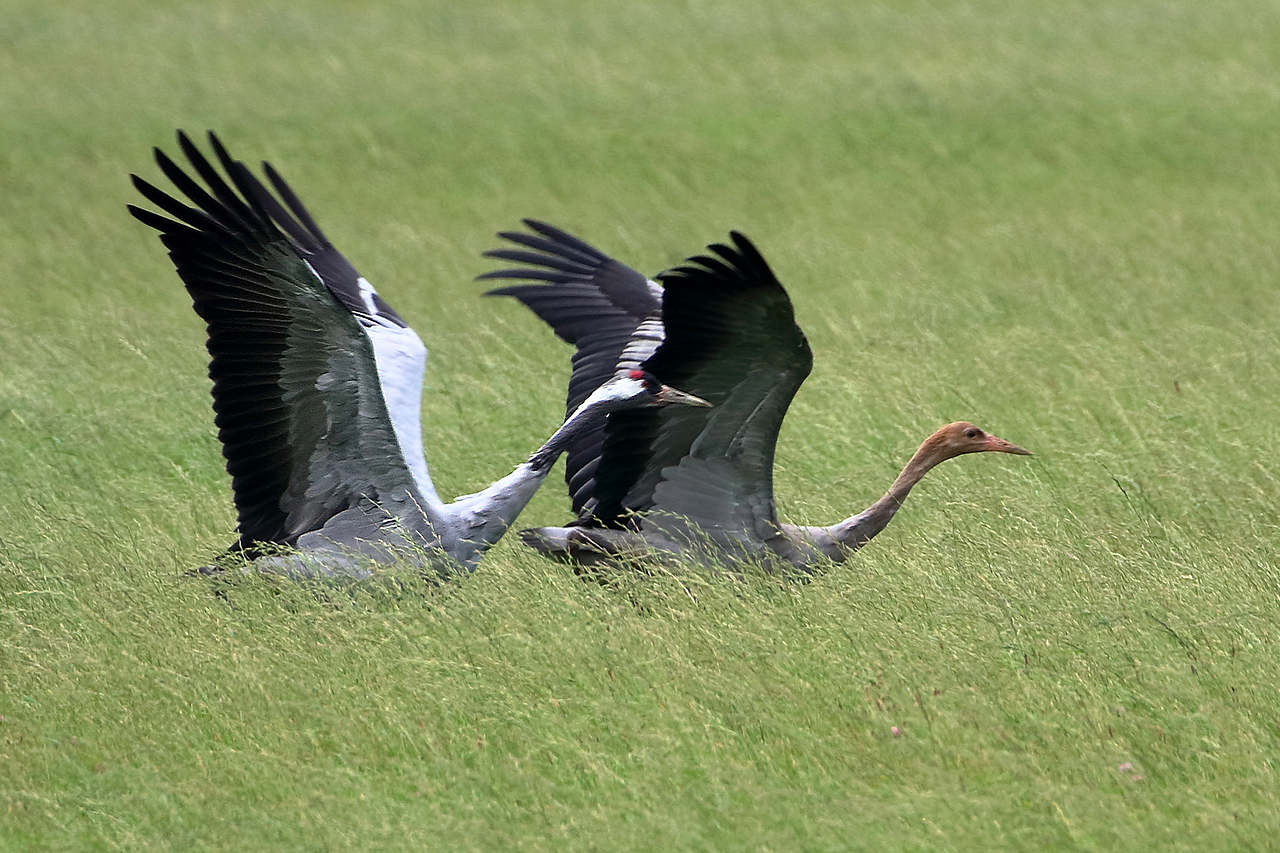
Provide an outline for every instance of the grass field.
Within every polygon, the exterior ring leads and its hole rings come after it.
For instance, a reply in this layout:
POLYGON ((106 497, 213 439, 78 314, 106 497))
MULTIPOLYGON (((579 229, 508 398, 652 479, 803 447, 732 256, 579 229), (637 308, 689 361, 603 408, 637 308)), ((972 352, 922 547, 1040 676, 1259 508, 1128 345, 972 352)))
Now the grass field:
MULTIPOLYGON (((1277 524, 1280 369, 1280 11, 1272 2, 983 2, 342 2, 104 3, 10 0, 0 29, 0 849, 41 851, 1268 850, 1280 835, 1280 529, 1277 524), (946 421, 966 418, 1037 452, 1035 458, 965 457, 930 474, 891 527, 851 562, 801 586, 764 576, 718 579, 696 568, 599 587, 504 540, 475 575, 435 588, 402 571, 368 584, 308 586, 255 577, 210 584, 181 574, 232 541, 235 520, 209 409, 203 330, 155 237, 125 214, 131 171, 156 180, 150 146, 173 148, 173 128, 216 129, 238 157, 277 164, 340 247, 421 334, 431 351, 423 416, 433 474, 443 494, 470 491, 506 473, 559 424, 569 352, 517 304, 477 298, 494 232, 533 215, 570 229, 650 273, 739 228, 756 240, 792 294, 817 360, 780 437, 778 494, 786 520, 827 524, 874 500, 925 434, 946 421)), ((555 474, 521 522, 551 524, 568 516, 555 474)))

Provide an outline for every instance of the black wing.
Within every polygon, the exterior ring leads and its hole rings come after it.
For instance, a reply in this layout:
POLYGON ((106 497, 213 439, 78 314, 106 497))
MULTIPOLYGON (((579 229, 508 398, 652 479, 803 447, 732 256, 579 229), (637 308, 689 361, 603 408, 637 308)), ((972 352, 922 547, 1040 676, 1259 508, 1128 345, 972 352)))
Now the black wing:
POLYGON ((698 527, 758 541, 777 529, 773 493, 773 465, 777 437, 790 402, 812 368, 812 355, 802 331, 797 326, 789 297, 759 252, 744 235, 732 232, 733 247, 717 244, 708 247, 718 257, 698 256, 658 277, 664 285, 663 319, 666 339, 644 366, 661 380, 708 400, 715 408, 644 410, 615 413, 608 422, 597 479, 593 525, 627 526, 629 514, 651 511, 687 518, 698 527))
MULTIPOLYGON (((525 218, 524 223, 533 233, 501 232, 497 235, 525 248, 486 251, 485 256, 532 266, 486 272, 479 279, 520 279, 545 282, 498 287, 485 294, 512 296, 524 303, 562 339, 576 347, 568 389, 566 413, 574 411, 590 393, 610 379, 620 369, 639 367, 654 351, 661 340, 661 288, 641 274, 568 233, 541 222, 525 218)), ((566 453, 566 478, 575 514, 581 512, 595 492, 595 480, 604 434, 593 430, 576 439, 566 453)))
POLYGON ((329 242, 286 183, 267 165, 263 165, 283 204, 258 181, 243 163, 233 160, 212 132, 208 139, 231 183, 225 180, 184 133, 178 133, 180 147, 207 189, 157 149, 154 155, 162 171, 194 207, 133 175, 135 188, 172 219, 132 205, 128 209, 141 222, 156 229, 207 328, 215 417, 238 512, 241 548, 258 541, 292 543, 363 497, 376 502, 381 496, 415 489, 388 415, 366 326, 378 326, 421 349, 421 342, 329 242))

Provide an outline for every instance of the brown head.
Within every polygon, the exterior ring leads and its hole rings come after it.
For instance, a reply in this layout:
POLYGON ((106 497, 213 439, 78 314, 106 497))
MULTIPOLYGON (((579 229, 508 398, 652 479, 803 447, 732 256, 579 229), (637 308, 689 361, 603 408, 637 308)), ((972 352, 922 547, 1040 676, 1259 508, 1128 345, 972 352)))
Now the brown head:
POLYGON ((985 432, 974 424, 966 422, 955 422, 940 428, 923 442, 916 456, 925 456, 934 464, 963 454, 981 452, 1000 452, 1021 455, 1032 455, 1030 451, 996 436, 985 432))

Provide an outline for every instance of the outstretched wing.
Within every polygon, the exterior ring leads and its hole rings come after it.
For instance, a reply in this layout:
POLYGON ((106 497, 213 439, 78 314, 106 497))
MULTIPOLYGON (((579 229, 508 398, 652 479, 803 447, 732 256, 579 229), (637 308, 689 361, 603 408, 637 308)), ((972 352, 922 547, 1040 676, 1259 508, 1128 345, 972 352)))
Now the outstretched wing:
POLYGON ((191 204, 161 190, 135 175, 132 181, 141 194, 172 219, 130 204, 130 213, 157 231, 207 328, 215 419, 232 482, 242 548, 259 541, 292 544, 349 507, 415 503, 434 497, 416 429, 425 350, 417 336, 331 244, 289 187, 267 163, 263 167, 283 204, 240 162, 232 159, 212 132, 208 138, 230 184, 182 132, 178 143, 203 186, 158 149, 154 154, 162 171, 191 204), (395 405, 411 423, 393 425, 388 403, 395 405))
POLYGON ((733 246, 714 244, 708 248, 719 257, 698 256, 658 277, 664 285, 663 319, 666 338, 645 365, 655 376, 712 402, 713 409, 636 411, 614 414, 606 427, 596 491, 596 524, 625 526, 628 513, 645 512, 688 519, 696 529, 754 543, 777 533, 773 490, 773 466, 777 436, 792 398, 812 368, 812 355, 802 331, 797 326, 789 296, 748 238, 732 231, 733 246))
MULTIPOLYGON (((513 296, 527 306, 561 338, 575 347, 567 397, 567 413, 575 410, 591 392, 605 383, 619 370, 637 368, 653 353, 662 339, 661 308, 662 290, 658 284, 581 240, 557 228, 535 220, 525 219, 524 224, 534 233, 500 232, 499 236, 525 248, 489 250, 484 256, 531 266, 499 270, 483 274, 478 279, 523 279, 544 283, 511 285, 490 290, 486 295, 513 296)), ((575 513, 582 511, 595 491, 595 480, 604 434, 595 429, 576 438, 566 453, 566 479, 575 513)))

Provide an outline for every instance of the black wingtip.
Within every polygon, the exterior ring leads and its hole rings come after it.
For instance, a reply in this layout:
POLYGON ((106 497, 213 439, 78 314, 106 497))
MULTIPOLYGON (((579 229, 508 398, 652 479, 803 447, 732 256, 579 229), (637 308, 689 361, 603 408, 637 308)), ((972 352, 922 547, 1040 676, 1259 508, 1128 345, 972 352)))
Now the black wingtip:
POLYGON ((609 256, 593 245, 564 230, 534 218, 524 218, 520 221, 533 233, 513 231, 499 231, 497 236, 504 239, 549 255, 580 263, 597 264, 610 260, 609 256))
POLYGON ((143 224, 158 231, 165 232, 172 230, 175 226, 172 220, 167 219, 151 211, 132 204, 127 204, 126 209, 131 216, 143 224))
POLYGON ((186 132, 182 130, 177 130, 177 136, 179 147, 188 158, 200 161, 205 160, 204 156, 186 132))
POLYGON ((727 243, 712 243, 707 246, 708 253, 689 257, 683 263, 660 274, 658 278, 664 285, 675 281, 692 282, 697 281, 704 282, 717 281, 722 284, 732 284, 733 288, 782 287, 770 266, 753 242, 741 231, 733 230, 728 233, 731 240, 727 243))
MULTIPOLYGON (((486 297, 495 296, 516 296, 531 286, 527 285, 513 285, 511 286, 493 288, 483 292, 481 295, 486 297)), ((476 280, 502 278, 500 276, 489 274, 484 274, 476 277, 476 280)))
POLYGON ((760 253, 754 244, 746 235, 739 231, 735 230, 730 230, 730 237, 738 251, 745 254, 753 254, 759 256, 760 253))
POLYGON ((732 229, 730 236, 739 255, 754 265, 768 267, 761 253, 751 240, 741 232, 732 229))
POLYGON ((216 133, 212 130, 207 130, 207 136, 210 146, 213 150, 224 168, 230 173, 233 169, 233 164, 237 162, 232 158, 216 133))

